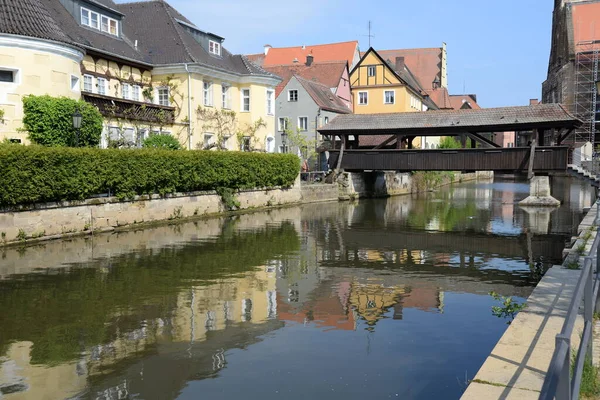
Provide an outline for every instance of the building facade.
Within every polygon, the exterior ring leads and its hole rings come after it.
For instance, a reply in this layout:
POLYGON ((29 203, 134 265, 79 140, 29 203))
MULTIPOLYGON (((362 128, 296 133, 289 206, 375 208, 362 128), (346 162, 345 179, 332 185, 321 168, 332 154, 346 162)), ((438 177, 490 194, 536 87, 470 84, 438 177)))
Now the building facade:
POLYGON ((221 148, 274 151, 275 111, 275 86, 281 81, 278 77, 249 62, 244 56, 230 54, 223 46, 224 38, 201 30, 167 3, 159 0, 116 4, 111 0, 14 0, 0 3, 3 13, 12 17, 0 21, 0 78, 0 106, 4 111, 4 122, 0 129, 0 137, 27 142, 27 135, 19 130, 22 126, 22 97, 28 94, 62 96, 82 99, 96 106, 106 119, 101 145, 123 147, 137 146, 149 135, 155 133, 170 134, 178 138, 182 145, 190 149, 209 148, 217 139, 221 148), (236 112, 230 135, 216 135, 213 122, 202 119, 198 109, 205 107, 236 112), (236 135, 240 131, 252 132, 251 137, 236 135), (259 129, 250 130, 258 121, 262 122, 259 129))

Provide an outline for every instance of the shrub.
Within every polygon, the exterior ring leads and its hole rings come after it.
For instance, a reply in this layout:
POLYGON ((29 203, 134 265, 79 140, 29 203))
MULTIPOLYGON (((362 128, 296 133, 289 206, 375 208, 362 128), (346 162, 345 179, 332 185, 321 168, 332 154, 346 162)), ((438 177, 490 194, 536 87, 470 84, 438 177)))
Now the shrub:
POLYGON ((299 161, 296 155, 233 152, 189 151, 180 152, 161 149, 96 149, 50 148, 38 146, 16 146, 0 144, 0 206, 67 200, 82 200, 98 194, 109 193, 122 199, 144 194, 165 194, 177 192, 188 192, 202 190, 214 190, 218 188, 245 189, 292 185, 299 172, 299 161))
POLYGON ((453 137, 449 136, 446 137, 443 137, 440 142, 439 148, 444 149, 449 149, 462 148, 462 144, 453 137))
POLYGON ((24 115, 23 122, 25 128, 29 134, 29 139, 34 143, 46 146, 66 146, 75 147, 76 139, 76 131, 73 127, 73 114, 78 108, 82 116, 82 123, 78 140, 78 147, 95 147, 100 143, 103 119, 99 111, 93 106, 83 101, 79 101, 64 97, 55 98, 47 95, 41 96, 30 95, 23 98, 24 115))
POLYGON ((154 134, 145 139, 143 143, 143 148, 158 148, 172 150, 181 150, 182 146, 176 138, 170 135, 166 134, 154 134))

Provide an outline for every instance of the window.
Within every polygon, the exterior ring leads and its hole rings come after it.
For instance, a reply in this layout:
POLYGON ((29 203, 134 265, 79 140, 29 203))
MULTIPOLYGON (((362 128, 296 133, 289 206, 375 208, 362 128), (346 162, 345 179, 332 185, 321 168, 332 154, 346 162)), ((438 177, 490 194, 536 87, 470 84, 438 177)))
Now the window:
POLYGON ((267 114, 269 115, 273 115, 275 114, 274 105, 274 91, 272 90, 267 90, 266 93, 266 99, 267 105, 266 103, 267 114))
POLYGON ((4 82, 13 83, 16 81, 15 74, 16 76, 15 71, 0 70, 0 82, 4 82))
POLYGON ((248 152, 250 151, 251 138, 249 136, 245 136, 242 138, 241 147, 241 151, 248 152))
POLYGON ((132 88, 132 95, 131 99, 135 101, 140 101, 140 86, 136 85, 135 84, 132 88))
POLYGON ((376 75, 376 66, 369 66, 367 67, 368 77, 375 77, 376 75))
POLYGON ((384 94, 384 103, 387 104, 395 104, 395 91, 391 90, 392 91, 385 91, 384 94))
POLYGON ((288 93, 288 101, 291 102, 297 102, 298 100, 298 91, 296 90, 289 90, 288 93))
POLYGON ((163 88, 158 88, 158 104, 164 106, 168 106, 170 105, 169 96, 169 88, 167 87, 161 87, 163 88))
POLYGON ((359 98, 359 105, 367 105, 368 103, 368 92, 358 92, 359 98))
POLYGON ((411 108, 418 109, 416 110, 421 110, 421 101, 416 97, 412 95, 411 96, 411 108))
POLYGON ((324 123, 326 126, 329 122, 329 117, 325 116, 327 117, 324 117, 324 123))
POLYGON ((250 110, 250 89, 242 89, 242 111, 245 112, 249 112, 250 110))
POLYGON ((230 87, 227 85, 223 84, 222 87, 222 108, 226 109, 230 109, 231 108, 230 95, 230 87))
POLYGON ((286 131, 288 128, 288 121, 287 117, 279 117, 278 122, 278 130, 281 132, 286 131))
POLYGON ((111 18, 105 16, 101 16, 101 31, 104 32, 117 36, 118 34, 117 21, 111 18))
POLYGON ((299 117, 298 120, 298 127, 300 130, 301 131, 307 131, 308 129, 308 117, 299 117))
POLYGON ((90 75, 84 75, 84 91, 92 93, 93 91, 93 77, 90 75))
POLYGON ((204 105, 207 106, 213 106, 213 97, 212 82, 206 81, 204 81, 203 86, 203 93, 204 105))
POLYGON ((205 133, 207 134, 204 134, 203 143, 203 148, 206 149, 210 148, 210 147, 213 143, 213 135, 209 133, 205 133))
POLYGON ((220 43, 210 40, 209 41, 209 51, 211 54, 220 55, 221 55, 221 47, 220 43))
POLYGON ((130 85, 126 83, 122 83, 122 98, 125 99, 130 99, 130 85))
POLYGON ((81 24, 87 26, 91 27, 95 29, 99 29, 99 14, 90 10, 83 8, 81 8, 81 24))
POLYGON ((105 78, 97 78, 97 93, 102 95, 106 95, 106 92, 107 82, 105 78))
MULTIPOLYGON (((80 89, 80 79, 79 77, 75 75, 71 75, 70 86, 71 84, 71 90, 75 91, 79 91, 80 89)), ((0 73, 1 75, 1 71, 0 73)))

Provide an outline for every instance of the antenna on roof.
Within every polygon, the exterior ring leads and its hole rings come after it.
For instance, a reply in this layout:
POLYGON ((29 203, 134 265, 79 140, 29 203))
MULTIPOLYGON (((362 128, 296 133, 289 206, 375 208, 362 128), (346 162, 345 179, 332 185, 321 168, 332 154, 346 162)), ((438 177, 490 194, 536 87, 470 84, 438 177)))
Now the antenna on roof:
POLYGON ((368 35, 364 35, 362 36, 367 36, 369 41, 369 49, 371 46, 371 38, 374 38, 375 36, 371 34, 372 26, 372 24, 370 20, 368 23, 368 35))

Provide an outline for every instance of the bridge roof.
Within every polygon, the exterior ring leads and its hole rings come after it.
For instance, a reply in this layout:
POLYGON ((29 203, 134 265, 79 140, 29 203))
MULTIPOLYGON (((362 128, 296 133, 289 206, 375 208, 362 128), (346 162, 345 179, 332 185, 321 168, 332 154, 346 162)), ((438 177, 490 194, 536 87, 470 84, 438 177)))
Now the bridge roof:
POLYGON ((440 134, 462 134, 468 132, 489 132, 522 131, 534 129, 543 129, 562 128, 573 129, 578 127, 583 123, 570 113, 561 104, 539 104, 537 105, 495 108, 427 111, 428 112, 412 112, 381 114, 358 114, 340 115, 335 118, 327 125, 321 127, 317 130, 323 135, 334 134, 369 135, 386 134, 415 134, 436 136, 440 134))

